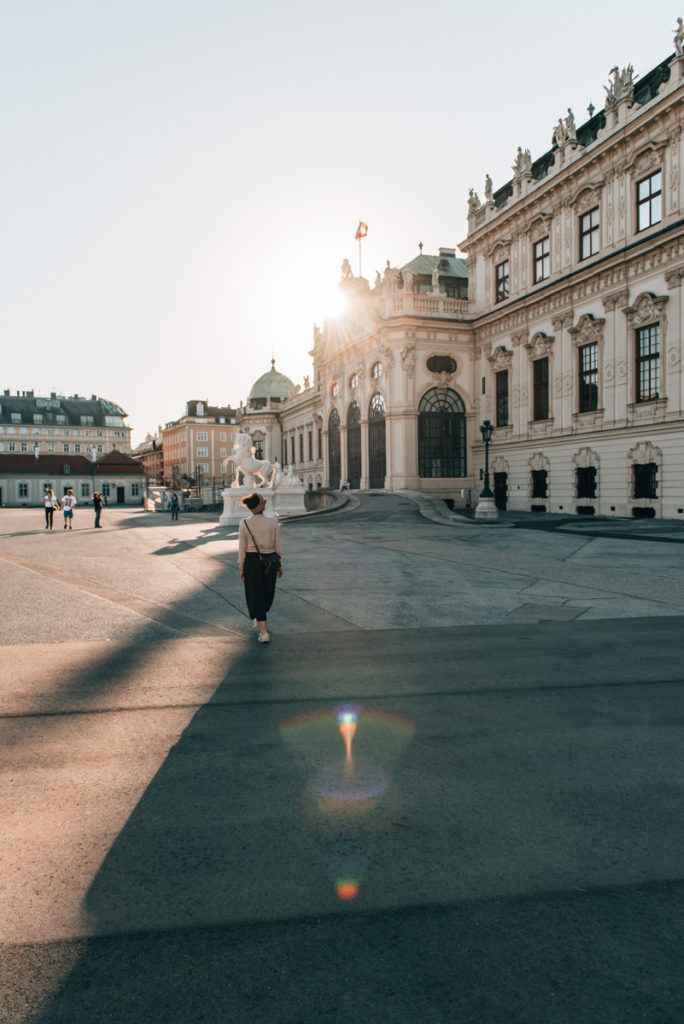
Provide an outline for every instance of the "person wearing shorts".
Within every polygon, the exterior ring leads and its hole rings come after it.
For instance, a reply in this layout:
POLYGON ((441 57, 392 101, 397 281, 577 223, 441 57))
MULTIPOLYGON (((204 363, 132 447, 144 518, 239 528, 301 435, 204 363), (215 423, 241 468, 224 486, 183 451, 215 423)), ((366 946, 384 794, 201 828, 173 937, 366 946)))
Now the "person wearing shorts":
POLYGON ((76 504, 76 500, 73 495, 73 490, 68 488, 62 500, 62 510, 64 517, 64 529, 72 530, 73 516, 73 509, 76 504))

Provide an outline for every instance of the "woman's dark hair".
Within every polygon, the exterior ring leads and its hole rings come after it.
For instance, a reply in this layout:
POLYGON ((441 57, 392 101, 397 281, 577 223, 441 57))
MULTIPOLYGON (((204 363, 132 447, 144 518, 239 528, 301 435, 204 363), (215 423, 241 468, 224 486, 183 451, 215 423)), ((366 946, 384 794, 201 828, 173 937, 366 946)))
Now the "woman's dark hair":
POLYGON ((252 510, 256 508, 260 505, 262 500, 261 496, 257 493, 254 493, 243 498, 242 503, 245 506, 249 509, 252 510))

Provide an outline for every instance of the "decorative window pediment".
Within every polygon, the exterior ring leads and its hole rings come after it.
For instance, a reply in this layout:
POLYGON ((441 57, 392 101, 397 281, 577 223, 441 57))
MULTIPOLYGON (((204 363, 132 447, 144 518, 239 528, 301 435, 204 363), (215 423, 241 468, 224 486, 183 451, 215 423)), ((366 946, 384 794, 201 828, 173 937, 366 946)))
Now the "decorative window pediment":
POLYGON ((605 322, 605 318, 596 318, 591 314, 583 314, 580 318, 576 326, 569 328, 569 333, 572 337, 574 346, 579 347, 596 342, 601 342, 603 338, 603 329, 605 322))
POLYGON ((598 454, 589 447, 584 447, 577 452, 573 457, 573 464, 575 468, 587 468, 594 467, 598 469, 600 464, 600 458, 598 454))
POLYGON ((513 352, 506 349, 506 346, 499 346, 492 354, 487 357, 493 371, 497 372, 508 369, 512 366, 513 356, 513 352))
POLYGON ((569 202, 569 206, 574 206, 577 214, 581 214, 600 204, 600 196, 601 190, 604 184, 604 178, 596 181, 586 182, 580 186, 571 196, 569 202))
POLYGON ((669 296, 656 296, 650 292, 644 292, 637 298, 632 306, 624 307, 622 311, 627 317, 630 329, 637 329, 648 324, 660 322, 664 317, 664 307, 669 300, 669 296))
POLYGON ((533 336, 531 340, 525 343, 524 346, 527 350, 531 361, 550 356, 553 347, 554 337, 545 335, 543 332, 538 332, 533 336))
POLYGON ((627 165, 627 170, 634 178, 638 178, 656 170, 663 164, 663 152, 667 146, 667 140, 661 141, 653 141, 636 153, 627 165))
POLYGON ((530 241, 534 243, 548 235, 550 230, 550 222, 552 219, 552 214, 540 215, 532 219, 528 227, 527 233, 530 241))

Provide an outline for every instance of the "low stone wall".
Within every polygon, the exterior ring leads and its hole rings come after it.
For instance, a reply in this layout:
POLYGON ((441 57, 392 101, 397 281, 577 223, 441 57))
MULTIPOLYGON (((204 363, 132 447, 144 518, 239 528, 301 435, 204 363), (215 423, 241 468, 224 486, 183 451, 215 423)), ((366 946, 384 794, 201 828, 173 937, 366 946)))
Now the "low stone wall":
POLYGON ((340 492, 326 488, 323 488, 304 492, 304 503, 307 512, 326 510, 334 507, 338 505, 340 500, 340 492))

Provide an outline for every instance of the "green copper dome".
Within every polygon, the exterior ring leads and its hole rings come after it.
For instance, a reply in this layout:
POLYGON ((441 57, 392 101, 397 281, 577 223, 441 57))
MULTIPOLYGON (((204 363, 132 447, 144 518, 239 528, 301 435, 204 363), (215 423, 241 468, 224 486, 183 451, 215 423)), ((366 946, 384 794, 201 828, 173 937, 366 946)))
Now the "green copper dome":
POLYGON ((250 405, 255 401, 271 399, 282 400, 293 397, 295 393, 295 387, 292 381, 286 376, 276 371, 275 366, 275 359, 271 360, 271 370, 260 377, 254 384, 249 394, 249 401, 250 405))

